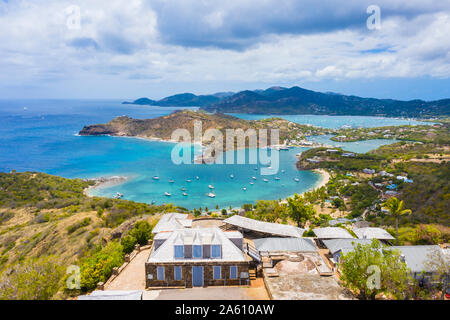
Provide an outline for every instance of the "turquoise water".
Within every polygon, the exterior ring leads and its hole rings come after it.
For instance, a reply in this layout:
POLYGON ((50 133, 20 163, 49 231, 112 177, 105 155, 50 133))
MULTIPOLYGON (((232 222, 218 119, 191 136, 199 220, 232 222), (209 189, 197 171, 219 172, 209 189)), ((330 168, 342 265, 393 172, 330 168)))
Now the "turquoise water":
POLYGON ((362 141, 352 142, 337 142, 330 139, 334 135, 322 135, 320 136, 312 136, 308 137, 308 140, 331 146, 340 147, 344 150, 359 153, 365 153, 378 148, 383 145, 392 144, 400 141, 397 140, 389 139, 375 139, 362 141))
MULTIPOLYGON (((297 171, 295 166, 296 154, 306 149, 298 148, 280 152, 280 170, 276 175, 264 177, 270 181, 263 182, 259 172, 254 170, 255 165, 174 165, 170 159, 170 154, 174 145, 166 142, 147 141, 142 139, 115 137, 83 137, 75 135, 85 124, 104 123, 117 116, 126 115, 136 118, 153 118, 171 113, 175 108, 123 105, 118 100, 0 100, 0 172, 8 172, 14 169, 18 171, 39 171, 70 178, 88 178, 112 176, 126 176, 130 178, 127 182, 120 185, 94 190, 93 194, 112 197, 118 192, 124 194, 124 198, 141 202, 172 203, 188 208, 237 206, 263 199, 278 199, 311 189, 319 180, 320 176, 314 172, 297 171), (216 198, 207 197, 209 183, 214 185, 216 198), (181 187, 185 187, 189 196, 182 195, 181 187), (253 185, 249 185, 253 175, 257 178, 253 185), (161 176, 159 181, 151 179, 153 175, 161 176), (171 197, 164 196, 164 192, 171 192, 171 197), (175 184, 169 184, 169 179, 175 179, 175 184), (295 177, 299 178, 301 182, 294 182, 295 177), (235 178, 231 179, 229 174, 234 174, 235 178), (281 180, 274 180, 277 175, 281 180), (191 178, 191 183, 185 182, 191 178)), ((362 142, 351 151, 364 152, 379 145, 371 142, 362 142)), ((336 117, 325 117, 331 126, 336 117)), ((320 120, 321 116, 309 116, 310 119, 320 120)))
POLYGON ((369 127, 392 126, 405 125, 432 124, 429 122, 424 122, 408 119, 388 118, 368 116, 340 116, 296 115, 265 115, 245 114, 231 113, 229 114, 247 120, 257 120, 275 117, 283 118, 290 121, 302 124, 308 124, 325 128, 336 129, 340 128, 343 126, 349 126, 354 128, 363 127, 369 127))

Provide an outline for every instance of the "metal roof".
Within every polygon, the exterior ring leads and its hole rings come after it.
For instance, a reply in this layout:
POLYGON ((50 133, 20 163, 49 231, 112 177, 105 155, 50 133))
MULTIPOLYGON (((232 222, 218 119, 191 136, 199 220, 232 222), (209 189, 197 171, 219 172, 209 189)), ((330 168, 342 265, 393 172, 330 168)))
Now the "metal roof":
POLYGON ((77 300, 142 300, 142 296, 143 292, 141 291, 124 291, 120 290, 116 291, 115 290, 107 291, 95 290, 97 291, 93 291, 90 295, 84 295, 78 296, 77 300))
POLYGON ((283 251, 306 252, 314 252, 319 251, 315 245, 313 240, 305 238, 261 238, 254 240, 254 245, 258 251, 265 251, 272 252, 283 251))
POLYGON ((392 235, 388 233, 385 229, 372 227, 368 227, 366 228, 354 228, 353 231, 357 236, 360 239, 372 239, 387 240, 391 240, 395 239, 392 235))
POLYGON ((225 234, 220 228, 195 228, 193 229, 179 229, 172 232, 170 236, 159 248, 152 252, 148 260, 149 263, 170 262, 197 262, 220 261, 228 261, 232 262, 247 261, 244 254, 225 234), (200 242, 205 237, 209 239, 212 235, 213 244, 221 244, 221 258, 174 258, 174 245, 177 240, 181 239, 185 245, 195 243, 199 238, 200 242))
POLYGON ((365 245, 365 244, 369 244, 373 241, 370 239, 350 239, 346 238, 344 239, 337 239, 323 240, 324 245, 329 249, 331 254, 335 254, 336 252, 341 251, 345 253, 354 249, 354 245, 360 244, 365 245))
POLYGON ((313 231, 319 239, 341 239, 350 238, 350 239, 354 238, 347 230, 339 227, 325 227, 323 228, 317 228, 313 229, 313 231))
POLYGON ((237 215, 231 217, 222 221, 225 223, 249 230, 268 234, 287 237, 301 238, 305 230, 294 226, 274 223, 260 221, 244 217, 237 215))
POLYGON ((186 214, 178 213, 167 213, 162 215, 162 216, 154 228, 153 227, 152 233, 166 232, 171 231, 178 229, 184 228, 188 228, 192 227, 192 219, 187 219, 188 215, 186 214))
POLYGON ((436 271, 429 268, 432 266, 427 266, 426 262, 430 260, 436 254, 440 255, 445 259, 444 253, 441 248, 437 245, 419 245, 415 246, 393 246, 389 248, 398 249, 405 258, 406 265, 413 272, 419 273, 423 271, 429 272, 436 271))

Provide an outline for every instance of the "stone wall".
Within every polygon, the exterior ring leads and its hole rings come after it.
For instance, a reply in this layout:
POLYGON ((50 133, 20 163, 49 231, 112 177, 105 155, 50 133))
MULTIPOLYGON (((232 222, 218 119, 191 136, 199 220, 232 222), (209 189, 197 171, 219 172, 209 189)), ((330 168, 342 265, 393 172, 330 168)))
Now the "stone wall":
POLYGON ((238 285, 248 285, 248 279, 240 279, 241 272, 249 273, 249 262, 228 262, 212 261, 210 262, 200 262, 196 263, 190 262, 151 263, 146 263, 145 269, 146 271, 146 288, 151 287, 185 287, 189 288, 192 287, 192 266, 203 266, 204 282, 204 287, 211 286, 238 285), (213 266, 222 266, 222 280, 213 280, 213 266), (157 280, 157 266, 165 266, 165 280, 157 280), (174 266, 182 266, 182 280, 174 280, 174 266), (238 270, 237 274, 238 279, 230 279, 230 266, 237 266, 238 270), (149 275, 153 275, 153 279, 149 279, 149 275))

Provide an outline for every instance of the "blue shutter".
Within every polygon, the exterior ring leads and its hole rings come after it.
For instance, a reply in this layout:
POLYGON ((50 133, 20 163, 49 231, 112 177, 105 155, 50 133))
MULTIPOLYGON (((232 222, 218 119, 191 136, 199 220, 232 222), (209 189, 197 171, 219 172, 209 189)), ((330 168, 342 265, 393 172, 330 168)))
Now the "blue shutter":
POLYGON ((196 258, 202 258, 202 246, 200 245, 194 245, 193 248, 193 257, 196 258))
POLYGON ((230 266, 230 279, 237 279, 237 266, 230 266))
POLYGON ((221 273, 221 266, 213 266, 213 279, 216 280, 220 280, 222 278, 221 273))
POLYGON ((184 246, 182 245, 175 245, 174 248, 175 252, 174 253, 175 258, 184 258, 184 246))
POLYGON ((174 279, 177 280, 182 280, 182 270, 181 266, 175 266, 174 269, 174 279))
POLYGON ((157 280, 165 280, 164 269, 164 267, 157 267, 157 280))
POLYGON ((212 248, 212 258, 220 258, 221 256, 221 246, 219 245, 213 245, 212 248))

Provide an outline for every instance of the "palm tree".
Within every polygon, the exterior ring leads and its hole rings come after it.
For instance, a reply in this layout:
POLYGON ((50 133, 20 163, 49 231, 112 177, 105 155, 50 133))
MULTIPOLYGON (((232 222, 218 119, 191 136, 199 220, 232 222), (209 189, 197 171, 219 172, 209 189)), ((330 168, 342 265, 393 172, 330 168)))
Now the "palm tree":
POLYGON ((409 209, 404 209, 404 202, 403 200, 399 201, 396 197, 393 197, 389 199, 384 203, 383 204, 383 208, 388 209, 391 215, 391 216, 395 217, 396 221, 396 245, 398 245, 398 221, 400 216, 404 215, 408 215, 412 213, 413 212, 409 209))

